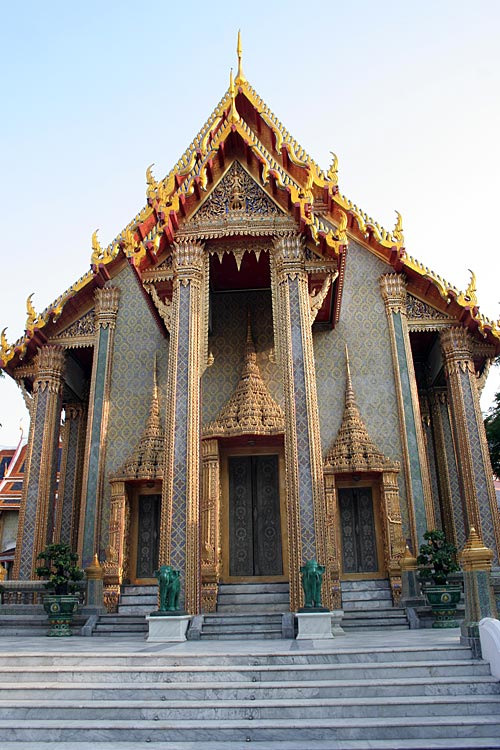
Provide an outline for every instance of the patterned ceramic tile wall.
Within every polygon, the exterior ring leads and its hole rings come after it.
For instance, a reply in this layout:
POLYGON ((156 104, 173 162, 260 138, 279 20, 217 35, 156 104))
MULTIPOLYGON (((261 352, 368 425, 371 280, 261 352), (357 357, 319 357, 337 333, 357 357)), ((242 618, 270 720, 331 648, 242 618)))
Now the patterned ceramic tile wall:
POLYGON ((128 266, 113 280, 112 285, 121 288, 120 301, 116 324, 110 395, 110 404, 103 511, 101 548, 105 548, 107 542, 110 502, 109 476, 117 470, 134 449, 143 431, 150 407, 153 384, 153 359, 156 351, 158 360, 157 368, 159 396, 163 427, 165 427, 165 402, 169 339, 163 337, 142 294, 132 270, 128 266))
MULTIPOLYGON (((318 330, 313 333, 322 447, 324 455, 335 438, 339 429, 344 407, 345 381, 345 363, 344 342, 348 345, 352 379, 360 412, 371 437, 377 445, 390 459, 402 462, 402 454, 388 325, 378 280, 381 274, 392 271, 389 266, 352 241, 349 247, 340 321, 334 330, 318 330)), ((408 515, 403 477, 400 471, 399 484, 405 537, 409 534, 408 515)))
POLYGON ((250 310, 252 331, 261 375, 273 398, 283 407, 283 393, 280 372, 277 365, 268 358, 274 346, 273 333, 271 293, 267 290, 220 293, 211 294, 212 333, 209 338, 209 350, 214 354, 214 364, 205 371, 202 380, 202 421, 204 425, 217 418, 220 410, 234 392, 239 380, 243 364, 247 324, 247 310, 250 310))

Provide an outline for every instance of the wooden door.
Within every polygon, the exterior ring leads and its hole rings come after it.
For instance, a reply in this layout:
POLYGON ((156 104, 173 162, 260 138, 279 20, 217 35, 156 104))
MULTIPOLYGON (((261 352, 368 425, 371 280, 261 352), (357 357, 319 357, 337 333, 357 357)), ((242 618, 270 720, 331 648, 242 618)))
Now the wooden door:
POLYGON ((138 527, 137 546, 136 569, 136 579, 147 579, 154 578, 154 572, 158 569, 159 535, 160 509, 161 495, 147 494, 149 495, 139 495, 138 500, 138 527))
POLYGON ((279 486, 279 455, 252 455, 228 456, 229 487, 229 573, 230 577, 283 576, 283 570, 279 486))
POLYGON ((379 570, 377 548, 376 527, 373 503, 372 488, 368 486, 338 488, 341 531, 342 565, 342 574, 376 574, 379 570))

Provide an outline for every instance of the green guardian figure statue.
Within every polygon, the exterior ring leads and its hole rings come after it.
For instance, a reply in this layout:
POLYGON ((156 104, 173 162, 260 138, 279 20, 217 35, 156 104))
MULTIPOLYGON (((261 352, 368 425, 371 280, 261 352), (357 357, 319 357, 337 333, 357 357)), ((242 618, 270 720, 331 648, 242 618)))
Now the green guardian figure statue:
POLYGON ((159 592, 160 602, 159 613, 172 612, 179 612, 180 578, 180 571, 174 569, 168 565, 163 565, 154 573, 159 583, 159 592))
POLYGON ((314 559, 308 561, 299 569, 302 577, 302 584, 305 601, 304 608, 298 611, 309 611, 312 609, 319 611, 326 611, 326 608, 322 607, 321 602, 321 590, 323 575, 326 568, 321 565, 314 559))

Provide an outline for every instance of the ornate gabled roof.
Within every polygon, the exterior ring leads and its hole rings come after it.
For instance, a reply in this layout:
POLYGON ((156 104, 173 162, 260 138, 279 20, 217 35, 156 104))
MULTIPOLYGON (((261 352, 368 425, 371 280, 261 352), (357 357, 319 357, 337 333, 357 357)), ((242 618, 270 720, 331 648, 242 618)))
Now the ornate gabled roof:
POLYGON ((353 388, 347 350, 346 346, 346 376, 345 407, 342 422, 334 442, 327 454, 325 460, 325 468, 332 469, 334 473, 360 472, 397 470, 400 466, 388 458, 380 451, 370 437, 361 417, 357 405, 353 388))
POLYGON ((162 428, 161 423, 159 406, 155 355, 153 391, 149 413, 144 431, 135 449, 115 475, 115 479, 129 480, 134 479, 153 479, 163 478, 165 441, 165 434, 162 428))
POLYGON ((217 419, 209 424, 203 431, 203 437, 224 437, 240 435, 276 435, 284 432, 284 413, 280 406, 274 401, 262 379, 257 359, 251 331, 250 317, 247 326, 247 334, 245 348, 244 362, 240 379, 235 391, 221 411, 217 419))
MULTIPOLYGON (((25 336, 14 344, 9 344, 3 330, 0 342, 0 366, 11 371, 27 353, 30 357, 47 339, 43 328, 58 334, 57 321, 74 297, 86 299, 96 286, 102 286, 127 259, 139 275, 162 260, 183 224, 191 218, 227 167, 236 158, 244 159, 249 171, 273 199, 293 217, 298 228, 318 255, 337 260, 339 272, 335 303, 335 316, 339 315, 345 257, 349 235, 390 264, 396 272, 404 272, 417 295, 475 332, 479 333, 500 351, 500 321, 491 321, 479 313, 473 277, 466 292, 460 291, 413 258, 405 251, 402 221, 398 213, 394 230, 386 230, 339 191, 337 157, 325 173, 295 140, 247 81, 241 67, 241 44, 238 40, 238 73, 219 103, 177 163, 164 179, 156 181, 150 166, 146 171, 146 205, 107 247, 102 248, 95 231, 92 238, 91 269, 39 315, 29 299, 25 336)), ((69 317, 75 306, 69 305, 69 317)))

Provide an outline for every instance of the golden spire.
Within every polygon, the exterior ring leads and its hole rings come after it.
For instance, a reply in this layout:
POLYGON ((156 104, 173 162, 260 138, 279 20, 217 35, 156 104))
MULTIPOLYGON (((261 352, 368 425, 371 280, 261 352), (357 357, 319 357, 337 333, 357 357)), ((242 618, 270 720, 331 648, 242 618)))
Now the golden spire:
POLYGON ((243 364, 240 379, 236 389, 221 410, 216 420, 208 424, 204 432, 205 436, 223 436, 247 434, 262 435, 281 434, 284 430, 284 415, 280 406, 275 402, 262 379, 258 363, 251 327, 250 310, 247 315, 247 326, 243 364))
POLYGON ((231 98, 231 105, 229 113, 229 122, 237 122, 240 118, 236 108, 235 99, 235 95, 236 97, 232 67, 230 73, 230 85, 229 90, 231 98))
POLYGON ((334 442, 326 455, 325 466, 331 466, 342 471, 383 471, 390 463, 371 439, 360 415, 356 400, 351 377, 350 366, 347 346, 345 344, 346 366, 345 406, 341 425, 334 442))
POLYGON ((236 79, 236 84, 242 84, 246 83, 246 79, 243 72, 242 65, 242 51, 241 36, 241 32, 242 31, 238 30, 237 43, 237 47, 238 67, 236 79))
POLYGON ((161 423, 158 394, 157 371, 157 356, 155 352, 154 358, 152 395, 149 412, 144 430, 140 439, 134 450, 118 471, 116 476, 137 479, 153 479, 161 477, 163 473, 164 435, 161 423))

